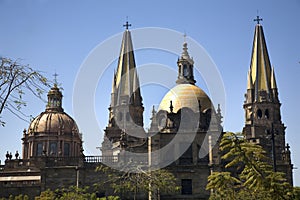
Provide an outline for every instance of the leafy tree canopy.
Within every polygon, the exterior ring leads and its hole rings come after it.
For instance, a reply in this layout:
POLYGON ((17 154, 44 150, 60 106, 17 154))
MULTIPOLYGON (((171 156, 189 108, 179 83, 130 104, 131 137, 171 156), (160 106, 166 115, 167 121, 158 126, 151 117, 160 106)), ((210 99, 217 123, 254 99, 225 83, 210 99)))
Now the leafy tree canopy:
POLYGON ((114 191, 114 193, 125 194, 133 194, 133 198, 135 199, 137 194, 144 193, 146 196, 149 192, 153 192, 153 194, 159 195, 159 193, 171 193, 180 189, 176 184, 176 179, 174 175, 168 171, 164 169, 153 171, 148 171, 146 166, 130 163, 128 164, 133 166, 131 171, 129 166, 126 167, 126 172, 121 171, 102 165, 98 166, 96 171, 101 171, 107 175, 107 180, 99 184, 98 183, 98 187, 102 187, 108 184, 114 191))
POLYGON ((223 135, 220 144, 220 150, 223 154, 222 159, 227 163, 224 167, 228 169, 228 172, 213 172, 208 178, 208 183, 206 189, 212 191, 210 199, 218 200, 219 199, 258 199, 275 200, 292 199, 294 195, 293 189, 284 177, 284 174, 280 172, 274 172, 265 155, 265 152, 261 146, 250 142, 240 133, 236 134, 228 132, 223 135), (240 172, 234 177, 230 171, 240 172))
POLYGON ((35 197, 35 200, 75 200, 73 199, 80 200, 88 200, 86 199, 92 200, 96 200, 96 194, 94 193, 90 193, 86 190, 88 190, 88 187, 82 188, 78 188, 74 186, 72 186, 68 188, 58 189, 54 191, 49 190, 44 191, 37 197, 35 197))

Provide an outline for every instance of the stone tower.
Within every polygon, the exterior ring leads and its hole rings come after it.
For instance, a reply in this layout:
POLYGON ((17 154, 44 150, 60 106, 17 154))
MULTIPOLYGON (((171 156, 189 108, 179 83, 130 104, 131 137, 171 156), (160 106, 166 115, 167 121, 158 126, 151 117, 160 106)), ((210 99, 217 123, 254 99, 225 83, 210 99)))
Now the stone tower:
POLYGON ((113 76, 111 97, 111 101, 109 109, 109 121, 105 131, 105 137, 102 146, 102 152, 103 156, 118 155, 120 148, 130 147, 130 143, 135 143, 139 140, 133 136, 138 135, 145 135, 145 132, 143 128, 143 114, 144 110, 140 88, 139 80, 136 68, 133 46, 131 37, 131 33, 128 29, 129 25, 127 21, 125 25, 126 29, 124 32, 119 57, 117 69, 113 76), (124 142, 126 139, 126 145, 124 142))
POLYGON ((244 103, 245 117, 245 125, 243 129, 243 132, 248 140, 261 145, 265 150, 275 171, 284 172, 289 183, 293 183, 292 176, 292 166, 289 146, 285 140, 285 127, 281 119, 281 115, 280 108, 281 104, 278 97, 278 89, 277 87, 274 69, 271 65, 265 39, 262 25, 258 22, 262 19, 256 18, 257 23, 255 29, 250 68, 248 73, 247 90, 244 103))

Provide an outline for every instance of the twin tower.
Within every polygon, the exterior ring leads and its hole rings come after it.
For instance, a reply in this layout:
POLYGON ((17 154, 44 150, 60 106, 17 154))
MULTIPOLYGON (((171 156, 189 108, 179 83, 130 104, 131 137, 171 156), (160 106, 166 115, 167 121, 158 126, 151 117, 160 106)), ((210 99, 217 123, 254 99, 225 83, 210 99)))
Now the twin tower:
MULTIPOLYGON (((191 194, 198 198, 202 195, 208 195, 208 191, 205 191, 207 176, 213 171, 223 169, 218 148, 218 143, 223 132, 220 107, 216 111, 209 98, 202 89, 195 85, 193 66, 194 62, 188 52, 187 43, 183 43, 183 51, 177 62, 178 70, 178 76, 176 82, 176 86, 167 93, 161 102, 157 111, 153 108, 150 129, 146 132, 143 128, 143 114, 144 110, 135 60, 131 35, 127 25, 123 36, 117 69, 113 77, 111 97, 111 103, 109 109, 109 121, 105 131, 105 136, 102 146, 102 156, 117 156, 127 151, 134 152, 149 152, 149 141, 151 136, 150 152, 165 148, 179 134, 185 136, 162 154, 156 155, 163 159, 167 158, 172 161, 166 168, 174 173, 182 189, 181 194, 191 194), (181 152, 180 156, 176 156, 176 152, 181 152), (193 137, 191 143, 187 138, 193 137), (201 151, 208 152, 202 155, 201 151)), ((243 129, 243 133, 249 141, 259 144, 265 149, 272 162, 275 171, 281 171, 285 173, 288 181, 292 184, 292 167, 289 146, 285 141, 285 127, 281 120, 280 105, 274 69, 271 65, 262 26, 258 19, 255 29, 251 62, 248 74, 247 89, 244 102, 245 118, 245 125, 243 129)), ((158 164, 152 161, 153 165, 158 164)))

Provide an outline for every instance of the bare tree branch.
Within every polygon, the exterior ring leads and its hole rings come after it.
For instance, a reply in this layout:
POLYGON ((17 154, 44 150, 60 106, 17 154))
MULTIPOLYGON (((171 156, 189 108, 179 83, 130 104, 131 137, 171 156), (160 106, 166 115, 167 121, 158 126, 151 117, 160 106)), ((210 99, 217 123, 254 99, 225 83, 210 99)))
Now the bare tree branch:
POLYGON ((39 72, 26 65, 19 64, 18 60, 14 61, 10 59, 6 58, 0 58, 0 124, 3 125, 4 123, 1 119, 1 115, 4 110, 7 110, 19 118, 25 121, 28 116, 21 112, 21 108, 27 105, 27 102, 23 100, 23 96, 29 92, 38 98, 46 102, 42 99, 42 95, 50 86, 48 80, 39 72))

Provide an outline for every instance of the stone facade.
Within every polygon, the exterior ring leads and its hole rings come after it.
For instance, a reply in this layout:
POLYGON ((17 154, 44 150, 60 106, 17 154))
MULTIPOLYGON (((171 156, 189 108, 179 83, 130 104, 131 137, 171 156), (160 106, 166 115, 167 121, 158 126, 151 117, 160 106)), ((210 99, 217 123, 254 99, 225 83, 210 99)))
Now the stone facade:
MULTIPOLYGON (((33 200, 35 196, 39 196, 42 191, 49 189, 53 190, 75 186, 82 187, 89 186, 91 192, 95 192, 94 184, 100 183, 108 179, 105 174, 96 171, 96 168, 102 165, 103 157, 99 156, 75 157, 46 157, 33 158, 28 160, 22 159, 13 159, 5 161, 5 165, 1 166, 0 180, 0 197, 8 198, 11 195, 27 194, 33 200)), ((109 194, 113 194, 112 190, 108 187, 97 189, 97 194, 99 197, 104 196, 109 194)))
MULTIPOLYGON (((150 130, 145 131, 143 127, 143 114, 144 110, 138 76, 136 69, 131 35, 127 25, 123 37, 117 70, 113 79, 108 125, 105 129, 105 135, 102 145, 102 156, 84 156, 82 146, 82 137, 74 120, 62 110, 62 95, 56 83, 48 93, 48 102, 45 110, 33 120, 28 129, 23 132, 23 146, 22 159, 17 153, 14 159, 8 154, 4 165, 0 165, 0 197, 6 197, 10 195, 27 194, 32 199, 46 189, 66 188, 70 186, 84 187, 89 185, 93 190, 93 185, 107 180, 107 175, 95 171, 96 167, 102 165, 107 165, 119 168, 129 162, 140 163, 153 169, 165 168, 176 176, 177 186, 181 186, 181 190, 171 195, 161 194, 160 199, 209 199, 209 191, 205 190, 208 176, 214 171, 220 171, 224 169, 220 158, 219 141, 223 134, 221 108, 215 109, 209 97, 202 89, 195 85, 194 73, 193 69, 194 63, 188 52, 187 43, 183 43, 183 51, 177 62, 178 70, 177 85, 168 92, 160 103, 157 112, 153 107, 150 130)), ((249 141, 262 145, 276 170, 285 172, 288 181, 292 184, 292 167, 289 146, 285 142, 285 127, 281 120, 280 105, 274 71, 271 67, 262 30, 262 26, 258 24, 255 29, 253 50, 244 105, 245 113, 245 124, 243 132, 249 141)), ((112 189, 107 185, 97 190, 98 197, 113 194, 112 189)), ((122 199, 131 199, 130 195, 125 195, 122 199)))

